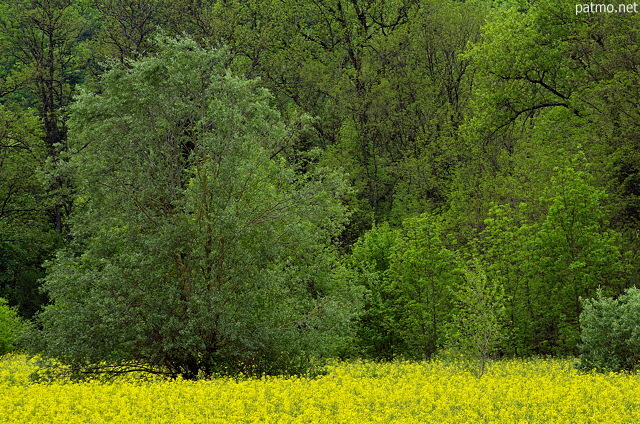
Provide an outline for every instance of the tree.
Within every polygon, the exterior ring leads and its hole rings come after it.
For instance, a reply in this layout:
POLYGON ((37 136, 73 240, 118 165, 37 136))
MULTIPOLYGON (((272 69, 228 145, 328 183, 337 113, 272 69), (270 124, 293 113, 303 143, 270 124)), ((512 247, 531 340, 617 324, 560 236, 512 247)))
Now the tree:
POLYGON ((0 357, 12 351, 15 347, 16 340, 19 338, 26 329, 26 325, 18 315, 14 309, 9 307, 6 300, 0 297, 0 357))
POLYGON ((547 215, 528 244, 532 253, 525 275, 531 281, 534 318, 538 329, 538 340, 543 351, 550 348, 553 353, 576 353, 579 334, 580 297, 593 297, 598 286, 616 293, 622 290, 626 282, 628 267, 620 248, 620 235, 617 231, 608 229, 603 202, 606 196, 603 190, 594 187, 588 170, 582 171, 581 167, 588 168, 583 156, 577 156, 571 165, 558 169, 545 200, 548 207, 547 215))
POLYGON ((349 266, 356 271, 358 277, 356 281, 366 289, 362 313, 359 317, 357 332, 357 344, 360 350, 360 354, 369 358, 390 360, 405 350, 403 340, 395 329, 394 321, 393 295, 389 285, 388 274, 392 259, 392 251, 399 235, 399 230, 391 228, 387 223, 374 225, 372 229, 363 234, 359 240, 353 245, 351 254, 348 259, 349 266))
POLYGON ((99 57, 109 59, 116 58, 122 61, 133 58, 139 58, 154 50, 155 35, 165 22, 165 17, 171 9, 172 4, 164 0, 92 0, 91 4, 100 14, 100 28, 96 37, 98 46, 95 50, 99 57))
POLYGON ((41 136, 40 120, 30 111, 21 110, 13 105, 0 105, 0 296, 6 299, 11 306, 16 306, 21 315, 30 318, 47 299, 38 289, 38 280, 45 276, 41 264, 55 248, 60 240, 48 221, 46 204, 47 193, 41 182, 40 171, 46 159, 46 148, 41 136))
POLYGON ((540 191, 552 170, 581 149, 593 163, 595 184, 608 192, 610 206, 608 213, 611 226, 622 232, 628 246, 637 252, 637 146, 639 138, 638 123, 639 109, 637 104, 628 100, 637 97, 638 75, 636 71, 640 62, 640 51, 638 47, 637 16, 633 14, 575 14, 575 3, 568 0, 541 0, 537 1, 507 2, 497 8, 482 32, 481 41, 470 47, 467 57, 471 58, 475 74, 472 107, 464 128, 470 160, 459 171, 459 189, 463 195, 456 199, 459 204, 452 213, 458 217, 470 202, 477 206, 471 224, 480 230, 490 202, 514 206, 523 201, 529 203, 541 195, 540 191), (565 151, 567 155, 557 154, 559 148, 565 151))
POLYGON ((0 294, 25 317, 31 317, 47 299, 38 289, 40 279, 45 275, 41 263, 50 257, 59 244, 69 236, 66 218, 71 212, 68 181, 62 171, 66 146, 66 108, 70 103, 74 85, 81 78, 80 65, 83 61, 79 40, 85 29, 78 2, 62 1, 34 1, 10 0, 0 4, 0 102, 0 225, 0 294))
POLYGON ((453 294, 459 284, 459 276, 456 270, 457 266, 455 254, 446 247, 442 239, 441 223, 438 217, 428 214, 424 214, 418 217, 405 220, 401 233, 393 247, 391 262, 388 274, 390 300, 391 327, 405 343, 406 351, 402 353, 407 356, 422 359, 430 358, 443 344, 445 339, 445 328, 451 318, 452 300, 453 294))
POLYGON ((484 374, 491 356, 496 353, 504 336, 504 326, 506 297, 502 285, 495 281, 489 280, 479 261, 474 259, 471 266, 467 266, 463 270, 465 281, 455 293, 455 310, 448 336, 447 344, 456 352, 474 362, 476 372, 480 377, 484 374))
POLYGON ((269 106, 269 93, 256 87, 256 82, 235 78, 225 71, 226 51, 201 49, 193 40, 159 39, 159 53, 124 66, 118 66, 104 76, 99 93, 84 92, 72 110, 70 129, 73 143, 81 147, 73 158, 78 208, 74 221, 74 238, 78 255, 66 249, 50 264, 44 287, 54 302, 40 315, 44 353, 80 369, 95 369, 104 364, 130 369, 138 367, 190 378, 217 373, 297 372, 305 369, 312 360, 327 356, 349 339, 352 315, 358 303, 357 291, 344 284, 330 241, 340 232, 347 215, 339 200, 346 187, 340 175, 316 169, 300 175, 277 152, 277 142, 287 134, 277 112, 269 106))
MULTIPOLYGON (((599 286, 609 294, 620 293, 628 282, 629 270, 628 256, 623 252, 620 233, 610 228, 607 218, 607 196, 604 190, 595 186, 590 165, 583 153, 578 153, 569 161, 555 168, 548 184, 536 201, 491 206, 482 231, 468 244, 481 261, 488 279, 503 287, 506 298, 505 334, 500 347, 502 353, 519 355, 536 354, 577 354, 578 333, 578 318, 581 311, 580 297, 592 297, 599 286)), ((555 160, 561 161, 567 154, 559 151, 555 160)), ((537 174, 543 182, 547 172, 537 174)))
POLYGON ((531 300, 531 281, 525 274, 524 264, 531 260, 535 260, 536 253, 531 252, 528 243, 535 234, 535 227, 528 216, 528 204, 522 203, 517 207, 492 205, 484 222, 485 228, 471 244, 472 266, 464 269, 467 282, 471 290, 480 283, 491 286, 493 291, 501 290, 504 310, 501 323, 503 332, 500 336, 499 350, 501 354, 522 356, 534 353, 533 342, 536 324, 533 318, 533 308, 531 300))
POLYGON ((76 83, 81 79, 81 69, 86 61, 86 52, 82 49, 84 39, 89 35, 81 4, 71 0, 39 0, 33 1, 13 0, 8 2, 0 17, 0 23, 5 33, 5 40, 8 44, 6 68, 9 69, 7 79, 16 83, 14 90, 26 87, 28 101, 35 103, 40 117, 48 159, 50 182, 48 189, 49 200, 48 204, 51 223, 58 233, 69 236, 69 229, 65 220, 71 213, 69 185, 63 172, 67 139, 66 110, 70 104, 76 83))
POLYGON ((249 76, 259 76, 265 86, 273 91, 281 111, 289 117, 304 113, 314 116, 313 130, 289 145, 288 154, 292 156, 312 148, 321 148, 320 162, 327 166, 347 169, 356 193, 348 200, 354 215, 344 236, 345 244, 350 244, 375 222, 389 221, 398 226, 405 217, 440 207, 445 201, 448 181, 458 153, 457 132, 471 91, 472 75, 468 70, 469 60, 461 57, 467 43, 476 39, 487 9, 482 2, 426 1, 405 0, 383 1, 316 0, 312 1, 227 1, 194 9, 192 0, 178 2, 189 12, 191 25, 198 34, 206 33, 210 44, 225 39, 233 53, 233 68, 249 76))

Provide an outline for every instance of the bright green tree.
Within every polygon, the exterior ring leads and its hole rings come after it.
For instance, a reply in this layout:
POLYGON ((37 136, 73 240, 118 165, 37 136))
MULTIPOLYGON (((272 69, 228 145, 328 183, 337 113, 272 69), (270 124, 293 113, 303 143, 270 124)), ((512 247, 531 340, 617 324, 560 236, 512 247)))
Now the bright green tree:
POLYGON ((614 230, 608 229, 603 202, 606 196, 604 192, 592 185, 592 178, 588 171, 579 169, 584 166, 577 157, 574 163, 558 170, 545 200, 548 207, 546 218, 538 227, 535 235, 526 246, 533 254, 526 265, 526 278, 531 279, 534 320, 537 324, 538 339, 541 349, 550 349, 558 353, 576 352, 579 335, 580 297, 593 297, 596 289, 602 287, 614 292, 620 292, 624 286, 628 271, 628 267, 620 249, 620 234, 614 230), (551 345, 544 347, 545 342, 551 345))
POLYGON ((509 355, 526 355, 532 353, 532 341, 535 325, 531 318, 532 312, 530 280, 526 277, 523 265, 533 258, 529 249, 524 248, 535 230, 527 216, 528 204, 522 203, 517 207, 492 205, 484 222, 485 228, 472 243, 477 263, 473 263, 468 275, 467 282, 485 279, 503 290, 504 314, 502 322, 503 328, 499 346, 501 353, 509 355))
POLYGON ((26 328, 24 322, 19 317, 15 310, 7 305, 7 301, 0 297, 0 357, 12 351, 15 347, 15 342, 22 334, 26 328))
POLYGON ((599 286, 608 293, 620 293, 627 282, 629 269, 628 258, 623 253, 620 234, 610 228, 606 219, 606 195, 603 190, 594 186, 588 163, 583 155, 576 155, 570 163, 556 169, 547 189, 538 201, 531 204, 521 203, 515 207, 508 205, 492 206, 484 223, 485 227, 473 243, 479 254, 488 277, 503 286, 507 297, 505 330, 501 351, 507 354, 576 354, 578 338, 578 318, 581 311, 580 297, 592 297, 599 286))
POLYGON ((276 111, 269 106, 270 96, 253 81, 236 78, 225 71, 227 56, 225 50, 206 50, 190 39, 159 40, 159 53, 108 72, 102 79, 100 93, 84 92, 74 107, 70 123, 72 139, 80 148, 72 161, 78 192, 74 231, 77 254, 63 250, 50 266, 44 285, 53 302, 40 316, 44 353, 85 370, 103 366, 140 367, 190 378, 217 373, 297 372, 306 369, 313 360, 329 355, 350 339, 352 315, 358 304, 357 292, 344 284, 330 241, 341 231, 347 213, 338 199, 346 189, 341 176, 318 169, 301 176, 273 149, 287 133, 276 111))
POLYGON ((469 266, 464 267, 463 272, 465 280, 454 293, 454 311, 452 321, 449 327, 447 345, 451 350, 472 363, 473 370, 479 377, 484 374, 491 358, 498 350, 505 335, 504 327, 506 314, 506 298, 503 287, 499 281, 489 279, 483 269, 479 260, 475 257, 469 266))
POLYGON ((457 171, 451 214, 466 225, 481 230, 491 202, 514 207, 524 201, 534 208, 556 166, 562 166, 579 150, 584 151, 593 164, 596 186, 604 188, 609 194, 607 215, 611 225, 622 233, 627 246, 637 252, 637 206, 639 107, 628 99, 637 97, 638 77, 636 70, 640 62, 636 14, 575 14, 575 3, 568 0, 533 1, 501 2, 502 6, 494 9, 479 41, 470 47, 468 55, 475 73, 471 112, 463 126, 469 157, 457 171))
POLYGON ((390 297, 391 327, 402 339, 406 346, 405 356, 425 359, 431 357, 443 344, 445 337, 445 328, 451 317, 453 294, 460 282, 455 253, 447 248, 443 240, 441 223, 437 216, 424 214, 419 217, 407 219, 403 224, 401 235, 397 239, 392 251, 392 257, 388 275, 390 297))
POLYGON ((363 311, 358 320, 357 344, 361 354, 366 357, 370 358, 390 360, 404 350, 404 341, 394 330, 393 319, 393 294, 390 289, 388 274, 392 259, 392 251, 399 235, 399 230, 391 228, 387 222, 379 225, 374 225, 372 229, 363 234, 352 248, 352 252, 348 260, 350 267, 355 270, 358 277, 356 281, 366 289, 363 307, 363 311))

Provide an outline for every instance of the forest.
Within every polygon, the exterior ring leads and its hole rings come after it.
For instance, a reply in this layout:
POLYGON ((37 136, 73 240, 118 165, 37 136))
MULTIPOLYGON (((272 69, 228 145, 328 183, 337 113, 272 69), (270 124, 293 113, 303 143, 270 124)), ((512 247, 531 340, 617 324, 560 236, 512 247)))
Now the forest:
POLYGON ((190 378, 218 374, 298 373, 325 358, 429 359, 439 355, 469 354, 482 362, 497 357, 581 356, 585 366, 635 369, 639 361, 640 297, 634 289, 640 272, 640 17, 631 7, 613 11, 579 8, 571 0, 3 0, 0 4, 0 301, 20 329, 14 346, 55 359, 77 370, 145 370, 190 378))

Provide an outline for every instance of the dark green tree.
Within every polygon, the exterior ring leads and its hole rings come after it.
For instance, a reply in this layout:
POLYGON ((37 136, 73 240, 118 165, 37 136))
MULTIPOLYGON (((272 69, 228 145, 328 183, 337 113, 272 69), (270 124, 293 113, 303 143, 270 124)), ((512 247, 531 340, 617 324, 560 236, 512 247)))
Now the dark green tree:
MULTIPOLYGON (((97 58, 102 60, 115 58, 121 61, 139 58, 154 51, 156 39, 155 34, 164 27, 170 25, 169 16, 174 4, 165 0, 91 0, 90 3, 97 11, 94 53, 97 58)), ((176 16, 176 21, 185 16, 180 17, 176 16)), ((183 33, 185 28, 177 33, 183 33)))
POLYGON ((365 2, 337 0, 303 2, 289 1, 246 1, 204 2, 203 8, 195 8, 192 0, 179 1, 184 10, 192 10, 190 24, 196 33, 205 35, 212 44, 221 39, 231 45, 233 68, 250 77, 260 76, 262 84, 274 92, 279 109, 289 118, 304 113, 314 116, 313 130, 288 145, 287 154, 293 156, 313 148, 321 148, 320 162, 327 166, 347 169, 356 193, 348 199, 353 215, 348 231, 344 235, 345 245, 354 242, 373 222, 389 221, 398 226, 405 217, 443 206, 446 199, 447 185, 458 155, 457 130, 468 104, 473 78, 468 70, 469 60, 461 57, 467 43, 476 40, 487 9, 482 2, 424 1, 406 0, 365 2))
POLYGON ((17 307, 21 315, 31 317, 47 299, 38 289, 38 280, 44 276, 42 262, 50 257, 57 246, 70 235, 66 220, 71 212, 68 181, 63 171, 66 147, 66 108, 70 104, 75 85, 82 77, 81 67, 85 57, 82 48, 82 39, 88 37, 82 12, 82 3, 62 0, 40 1, 10 0, 0 4, 0 205, 0 295, 17 307))
POLYGON ((312 361, 333 353, 350 338, 352 315, 358 304, 357 291, 345 284, 330 241, 341 232, 347 214, 339 199, 347 189, 340 175, 319 169, 301 175, 277 154, 277 144, 288 132, 274 109, 269 106, 270 96, 253 81, 236 78, 225 71, 226 51, 202 49, 191 39, 158 40, 159 53, 125 66, 116 67, 102 78, 100 93, 84 92, 73 109, 70 124, 72 140, 80 147, 72 160, 78 192, 74 228, 77 254, 63 250, 50 266, 44 285, 53 302, 40 316, 44 353, 81 369, 99 368, 104 364, 121 368, 142 367, 188 378, 217 373, 302 372, 312 361))
POLYGON ((60 241, 60 237, 51 226, 47 213, 47 191, 41 181, 40 174, 46 159, 47 153, 40 126, 41 122, 34 113, 7 106, 0 105, 0 296, 6 299, 12 306, 16 306, 21 315, 30 318, 46 300, 46 296, 39 292, 38 280, 44 277, 43 261, 48 258, 60 241))

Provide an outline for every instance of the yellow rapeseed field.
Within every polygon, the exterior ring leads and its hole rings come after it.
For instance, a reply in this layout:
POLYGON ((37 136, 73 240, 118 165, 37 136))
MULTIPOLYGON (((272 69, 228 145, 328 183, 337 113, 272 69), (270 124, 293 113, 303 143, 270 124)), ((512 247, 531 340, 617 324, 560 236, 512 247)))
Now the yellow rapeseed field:
POLYGON ((458 366, 442 362, 380 364, 364 362, 337 364, 329 367, 327 375, 315 378, 270 378, 237 380, 224 378, 207 381, 171 381, 130 376, 108 383, 97 381, 81 382, 31 383, 27 377, 34 366, 18 355, 0 360, 0 422, 7 423, 239 423, 558 423, 640 423, 640 377, 626 374, 582 374, 575 370, 570 361, 552 360, 518 360, 497 362, 480 378, 458 366))

